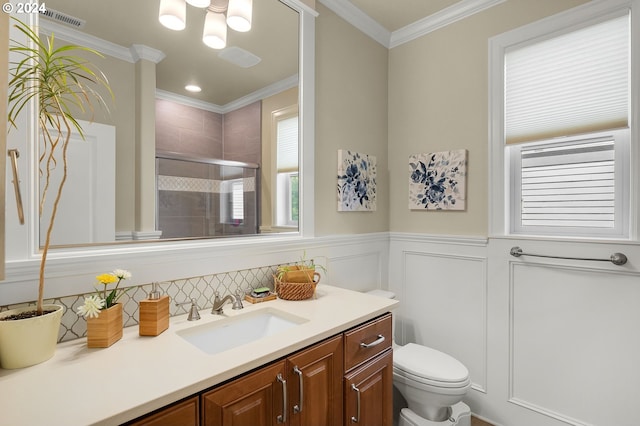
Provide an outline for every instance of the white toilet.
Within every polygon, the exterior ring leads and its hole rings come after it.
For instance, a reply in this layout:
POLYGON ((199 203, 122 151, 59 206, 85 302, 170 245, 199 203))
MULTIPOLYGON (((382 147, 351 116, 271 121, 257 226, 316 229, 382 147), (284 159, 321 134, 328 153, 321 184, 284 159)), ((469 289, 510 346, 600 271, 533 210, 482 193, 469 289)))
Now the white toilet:
MULTIPOLYGON (((394 385, 407 402, 408 408, 403 408, 400 413, 398 426, 470 426, 470 408, 461 401, 470 387, 471 383, 468 370, 462 363, 447 354, 428 347, 412 343, 402 346, 397 345, 394 338, 393 369, 394 385)), ((395 299, 395 293, 382 290, 373 290, 366 293, 373 295, 395 299)), ((395 334, 395 316, 393 329, 395 334)))

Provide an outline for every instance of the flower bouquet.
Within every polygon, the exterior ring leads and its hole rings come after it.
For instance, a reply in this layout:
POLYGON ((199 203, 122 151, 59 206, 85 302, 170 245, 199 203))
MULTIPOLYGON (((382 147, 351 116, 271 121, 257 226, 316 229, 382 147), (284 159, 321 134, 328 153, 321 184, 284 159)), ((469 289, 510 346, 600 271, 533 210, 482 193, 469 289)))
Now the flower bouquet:
POLYGON ((78 308, 78 313, 87 320, 87 343, 88 347, 108 347, 122 338, 123 329, 122 306, 118 301, 126 292, 128 288, 123 289, 119 288, 121 281, 131 278, 131 272, 121 269, 117 269, 112 272, 103 274, 97 276, 98 283, 104 286, 96 289, 97 293, 93 295, 86 297, 83 305, 78 308), (108 291, 108 286, 115 283, 115 287, 108 291))

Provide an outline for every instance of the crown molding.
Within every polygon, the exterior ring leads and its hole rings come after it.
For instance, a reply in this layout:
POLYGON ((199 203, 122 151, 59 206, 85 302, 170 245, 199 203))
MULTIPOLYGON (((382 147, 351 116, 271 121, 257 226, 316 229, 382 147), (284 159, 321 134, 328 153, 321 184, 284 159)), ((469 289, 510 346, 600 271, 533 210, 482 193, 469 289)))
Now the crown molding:
POLYGON ((395 31, 391 35, 391 39, 389 48, 393 48, 437 30, 502 3, 507 0, 463 0, 449 7, 442 10, 395 31))
POLYGON ((389 31, 368 15, 354 5, 350 1, 340 0, 318 0, 323 4, 349 23, 385 47, 389 48, 391 36, 391 32, 389 31))
POLYGON ((144 45, 138 44, 134 44, 129 48, 135 63, 139 60, 146 60, 157 64, 161 61, 166 57, 165 53, 159 50, 144 45))
POLYGON ((396 47, 475 14, 502 3, 507 0, 462 0, 457 3, 434 14, 421 19, 395 31, 390 32, 350 2, 342 0, 318 0, 339 16, 388 49, 396 47))
POLYGON ((211 103, 159 89, 156 89, 156 98, 175 102, 184 105, 220 114, 225 114, 233 111, 265 98, 276 94, 288 89, 298 86, 298 73, 278 82, 258 90, 238 99, 221 106, 211 103))
POLYGON ((48 36, 52 34, 56 37, 78 45, 82 45, 95 50, 104 55, 107 55, 131 63, 137 62, 130 49, 122 46, 82 32, 46 19, 40 19, 39 26, 39 30, 48 36))

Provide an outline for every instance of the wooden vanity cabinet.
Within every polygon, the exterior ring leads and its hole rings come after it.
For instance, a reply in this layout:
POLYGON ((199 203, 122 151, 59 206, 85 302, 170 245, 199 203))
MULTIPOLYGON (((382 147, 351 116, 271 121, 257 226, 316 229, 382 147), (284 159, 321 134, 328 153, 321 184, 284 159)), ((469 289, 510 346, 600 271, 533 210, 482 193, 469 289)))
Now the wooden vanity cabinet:
POLYGON ((263 426, 333 426, 357 424, 371 426, 392 426, 392 381, 391 314, 387 314, 357 327, 325 340, 223 384, 136 420, 129 424, 139 426, 144 425, 263 426))
POLYGON ((207 426, 237 425, 256 426, 279 425, 301 426, 324 425, 339 425, 342 420, 342 390, 343 362, 342 336, 336 336, 297 353, 280 362, 258 370, 215 389, 202 395, 202 425, 207 426))
POLYGON ((199 405, 200 398, 196 395, 159 410, 127 424, 129 426, 197 426, 200 424, 199 419, 200 406, 199 405))
POLYGON ((342 411, 343 347, 342 335, 339 335, 287 358, 287 371, 289 395, 289 426, 340 425, 342 421, 343 409, 342 411))
POLYGON ((241 425, 266 426, 274 426, 285 421, 284 400, 283 400, 285 385, 285 361, 280 361, 234 380, 211 391, 202 394, 202 407, 201 425, 206 426, 241 425))
POLYGON ((359 424, 370 426, 393 426, 393 363, 392 340, 392 325, 391 314, 388 314, 361 326, 344 333, 345 347, 345 371, 343 392, 344 396, 344 426, 359 424))

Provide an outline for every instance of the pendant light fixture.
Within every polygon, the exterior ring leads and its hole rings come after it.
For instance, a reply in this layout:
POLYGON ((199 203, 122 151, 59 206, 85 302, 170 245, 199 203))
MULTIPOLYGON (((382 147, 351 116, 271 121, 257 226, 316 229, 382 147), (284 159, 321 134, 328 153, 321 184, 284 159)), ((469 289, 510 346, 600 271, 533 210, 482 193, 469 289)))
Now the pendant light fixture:
POLYGON ((227 33, 227 26, 224 13, 214 12, 211 8, 207 11, 204 26, 202 40, 208 46, 214 49, 222 49, 226 47, 227 33))
POLYGON ((166 27, 173 30, 183 30, 186 25, 186 4, 206 9, 202 40, 208 46, 215 49, 222 49, 226 47, 227 33, 227 26, 239 32, 246 32, 251 29, 252 17, 252 0, 160 0, 159 22, 166 27))
POLYGON ((160 0, 159 16, 159 20, 162 25, 172 30, 178 31, 183 30, 186 26, 186 5, 185 0, 160 0))
POLYGON ((240 32, 246 32, 251 29, 252 17, 252 0, 229 0, 227 15, 227 23, 230 28, 240 32))

